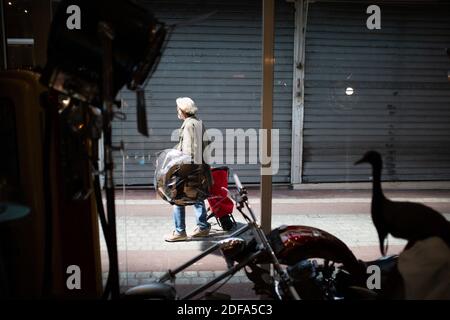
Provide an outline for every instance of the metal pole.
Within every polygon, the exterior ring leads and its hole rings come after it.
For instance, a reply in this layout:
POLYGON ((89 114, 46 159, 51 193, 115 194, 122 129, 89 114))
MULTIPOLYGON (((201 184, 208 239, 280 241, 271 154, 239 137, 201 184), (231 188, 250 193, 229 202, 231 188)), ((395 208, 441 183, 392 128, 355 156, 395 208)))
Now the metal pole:
POLYGON ((0 39, 1 43, 0 46, 1 54, 0 56, 1 60, 0 65, 0 69, 7 69, 7 50, 6 35, 5 24, 6 26, 5 20, 5 16, 4 9, 3 0, 1 0, 0 3, 0 39))
MULTIPOLYGON (((273 117, 272 113, 273 107, 273 88, 274 66, 274 0, 262 0, 262 4, 263 8, 262 12, 263 40, 263 59, 262 64, 263 70, 262 93, 261 116, 261 125, 263 130, 268 133, 260 136, 262 140, 260 154, 272 156, 271 148, 272 124, 273 117)), ((261 210, 261 226, 266 235, 271 229, 272 199, 272 175, 267 173, 267 168, 271 168, 271 163, 267 164, 261 163, 261 170, 260 200, 261 210)))
POLYGON ((111 291, 111 298, 115 300, 120 297, 119 274, 117 244, 116 230, 115 201, 113 174, 114 165, 113 163, 112 130, 113 108, 113 98, 112 89, 113 69, 112 42, 114 38, 114 32, 107 23, 101 22, 99 25, 99 34, 101 38, 104 52, 103 63, 103 115, 104 159, 105 181, 105 189, 107 212, 107 217, 109 229, 109 237, 111 249, 111 254, 109 257, 109 267, 111 291))
POLYGON ((302 182, 302 175, 303 143, 304 109, 304 90, 305 40, 308 4, 308 0, 295 0, 295 21, 294 44, 293 78, 292 122, 292 137, 291 160, 291 183, 294 187, 302 182))

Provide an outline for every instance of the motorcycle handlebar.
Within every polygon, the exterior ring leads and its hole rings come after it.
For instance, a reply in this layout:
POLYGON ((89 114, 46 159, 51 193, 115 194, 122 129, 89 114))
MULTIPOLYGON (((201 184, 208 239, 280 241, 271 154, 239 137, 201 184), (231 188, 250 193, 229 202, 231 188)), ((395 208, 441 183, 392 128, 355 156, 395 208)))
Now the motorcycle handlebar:
POLYGON ((235 183, 239 191, 241 191, 243 188, 242 184, 239 179, 238 175, 235 172, 233 175, 235 183))

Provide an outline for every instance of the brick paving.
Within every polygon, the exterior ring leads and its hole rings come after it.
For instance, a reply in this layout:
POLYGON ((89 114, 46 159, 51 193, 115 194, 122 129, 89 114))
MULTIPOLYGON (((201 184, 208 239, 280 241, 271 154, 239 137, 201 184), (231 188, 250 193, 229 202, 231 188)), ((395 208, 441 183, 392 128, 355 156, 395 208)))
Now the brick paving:
MULTIPOLYGON (((124 200, 120 191, 116 201, 117 215, 117 230, 122 289, 151 282, 159 277, 167 270, 177 266, 204 250, 216 241, 227 237, 228 233, 222 231, 213 218, 211 236, 200 240, 171 243, 164 242, 163 237, 173 229, 173 224, 170 205, 157 199, 153 191, 143 190, 132 190, 126 192, 124 200)), ((358 258, 366 261, 379 257, 377 234, 370 217, 370 193, 366 191, 337 191, 323 190, 319 191, 275 190, 272 211, 272 226, 289 225, 307 225, 322 229, 334 235, 346 243, 358 258)), ((176 283, 178 292, 185 292, 212 279, 226 269, 226 265, 219 253, 214 253, 196 263, 177 276, 176 283)), ((405 200, 418 201, 422 199, 428 205, 443 213, 450 221, 450 192, 442 191, 390 191, 390 196, 405 200)), ((242 270, 228 281, 221 291, 230 293, 241 298, 256 298, 251 289, 251 285, 242 270)), ((399 253, 405 245, 405 241, 389 237, 389 254, 399 253)), ((195 220, 192 208, 188 208, 186 215, 187 232, 192 231, 195 226, 195 220)), ((250 191, 250 200, 256 213, 260 213, 258 191, 250 191)), ((107 257, 103 237, 101 242, 103 277, 107 275, 107 257)), ((234 216, 240 225, 245 221, 235 209, 234 216)))

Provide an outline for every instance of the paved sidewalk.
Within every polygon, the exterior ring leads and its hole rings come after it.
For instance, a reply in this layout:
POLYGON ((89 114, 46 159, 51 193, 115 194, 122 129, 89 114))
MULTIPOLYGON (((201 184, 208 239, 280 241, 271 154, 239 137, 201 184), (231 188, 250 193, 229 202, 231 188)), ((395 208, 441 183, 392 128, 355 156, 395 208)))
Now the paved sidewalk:
MULTIPOLYGON (((162 275, 164 271, 176 267, 204 250, 216 241, 229 236, 213 220, 211 236, 200 240, 172 243, 168 243, 163 240, 164 236, 173 229, 173 224, 170 205, 156 198, 154 192, 146 190, 133 191, 126 192, 124 200, 119 190, 116 197, 118 242, 121 276, 121 285, 123 289, 133 286, 150 282, 162 275)), ((359 259, 366 260, 376 259, 380 256, 376 231, 370 218, 370 193, 366 191, 337 191, 323 190, 313 191, 291 190, 274 190, 272 214, 272 226, 289 225, 308 225, 322 229, 334 235, 346 243, 359 259)), ((225 263, 219 252, 210 255, 194 264, 179 275, 176 282, 178 291, 183 292, 205 283, 226 269, 225 263)), ((424 203, 445 214, 450 220, 450 191, 391 191, 386 195, 397 200, 406 200, 424 203)), ((239 298, 256 298, 251 289, 251 284, 242 271, 230 280, 220 292, 228 292, 239 298)), ((399 253, 405 245, 405 241, 389 237, 389 254, 399 253)), ((186 214, 187 231, 193 231, 195 224, 193 208, 188 208, 186 214)), ((260 213, 258 191, 250 191, 250 201, 256 213, 260 213)), ((103 239, 101 239, 102 261, 103 269, 107 271, 107 256, 103 239)), ((235 209, 234 216, 240 225, 245 221, 235 209)))

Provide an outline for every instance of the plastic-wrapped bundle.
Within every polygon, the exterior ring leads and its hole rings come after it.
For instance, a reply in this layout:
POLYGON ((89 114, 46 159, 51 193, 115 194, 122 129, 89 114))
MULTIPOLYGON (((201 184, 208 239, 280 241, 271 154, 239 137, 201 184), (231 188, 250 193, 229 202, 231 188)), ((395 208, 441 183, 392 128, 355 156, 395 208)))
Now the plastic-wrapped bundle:
POLYGON ((178 150, 174 149, 166 149, 160 153, 156 161, 155 178, 154 184, 157 192, 163 199, 172 204, 183 206, 194 204, 199 201, 204 200, 208 197, 212 181, 210 167, 206 164, 196 164, 192 163, 192 158, 178 150))

